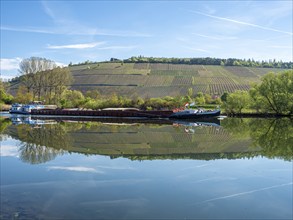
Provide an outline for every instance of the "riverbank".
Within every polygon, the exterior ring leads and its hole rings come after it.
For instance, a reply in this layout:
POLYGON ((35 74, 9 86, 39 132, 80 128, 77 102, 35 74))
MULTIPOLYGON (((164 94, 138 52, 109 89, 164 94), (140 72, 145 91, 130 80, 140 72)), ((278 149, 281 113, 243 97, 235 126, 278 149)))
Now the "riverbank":
POLYGON ((270 113, 236 113, 230 114, 232 113, 226 114, 228 113, 222 113, 221 115, 229 117, 246 118, 280 118, 284 117, 293 118, 293 115, 282 114, 270 113))
POLYGON ((0 111, 3 112, 9 111, 11 107, 11 105, 5 104, 0 104, 0 111))

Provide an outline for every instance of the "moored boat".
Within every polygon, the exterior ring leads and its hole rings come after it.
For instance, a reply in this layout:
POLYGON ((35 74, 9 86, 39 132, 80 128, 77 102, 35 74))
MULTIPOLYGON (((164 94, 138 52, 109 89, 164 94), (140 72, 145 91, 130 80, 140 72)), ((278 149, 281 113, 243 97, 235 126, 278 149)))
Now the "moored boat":
POLYGON ((35 109, 37 110, 46 108, 45 106, 40 103, 42 102, 36 101, 33 102, 29 104, 20 104, 18 103, 12 104, 11 110, 10 108, 9 113, 14 114, 31 114, 32 110, 35 109))
POLYGON ((218 109, 214 110, 205 110, 200 108, 198 109, 185 109, 181 111, 175 112, 169 116, 169 118, 180 119, 193 119, 206 118, 210 118, 220 116, 220 112, 222 112, 218 109))
POLYGON ((13 105, 12 103, 11 109, 10 107, 9 113, 14 114, 21 114, 19 113, 23 111, 22 110, 23 104, 15 103, 13 105))

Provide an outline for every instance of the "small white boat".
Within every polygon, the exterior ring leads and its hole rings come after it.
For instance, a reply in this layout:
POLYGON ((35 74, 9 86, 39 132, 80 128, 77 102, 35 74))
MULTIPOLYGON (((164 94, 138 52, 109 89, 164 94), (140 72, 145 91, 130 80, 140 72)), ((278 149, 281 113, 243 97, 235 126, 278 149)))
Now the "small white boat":
POLYGON ((46 107, 40 103, 42 102, 34 101, 36 102, 33 102, 29 104, 20 104, 18 103, 12 104, 11 110, 10 108, 9 113, 14 114, 30 114, 32 109, 43 109, 46 107))
POLYGON ((23 104, 15 103, 13 105, 12 103, 11 109, 10 107, 9 113, 14 114, 20 114, 18 113, 22 112, 22 110, 23 104))
POLYGON ((220 116, 220 111, 219 109, 215 110, 211 110, 197 109, 186 109, 181 111, 175 112, 171 115, 170 114, 169 118, 180 119, 195 119, 206 118, 210 118, 220 116))

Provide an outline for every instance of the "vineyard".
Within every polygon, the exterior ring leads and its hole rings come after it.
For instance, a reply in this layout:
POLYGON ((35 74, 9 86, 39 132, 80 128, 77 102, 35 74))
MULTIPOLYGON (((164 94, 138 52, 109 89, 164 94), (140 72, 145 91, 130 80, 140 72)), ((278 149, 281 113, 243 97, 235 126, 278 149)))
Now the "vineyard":
POLYGON ((108 95, 114 93, 130 97, 138 95, 144 98, 149 97, 158 97, 171 96, 186 95, 189 88, 193 89, 194 94, 199 92, 208 93, 211 95, 220 95, 226 92, 233 92, 237 90, 243 90, 248 91, 252 82, 260 82, 260 77, 270 71, 277 72, 282 71, 282 69, 245 67, 229 66, 201 65, 176 64, 160 63, 123 63, 102 63, 85 66, 76 66, 72 67, 72 73, 75 80, 71 87, 84 91, 97 89, 103 95, 108 95))
MULTIPOLYGON (((144 98, 149 97, 158 97, 171 96, 186 95, 189 88, 193 89, 194 94, 199 92, 208 93, 211 95, 222 95, 225 91, 232 92, 236 90, 249 90, 251 83, 258 83, 263 75, 269 72, 280 72, 284 69, 248 67, 226 66, 203 65, 156 63, 117 63, 112 62, 108 63, 100 63, 79 65, 69 66, 74 80, 70 87, 84 92, 91 90, 97 90, 103 95, 109 95, 115 93, 121 95, 130 97, 138 95, 144 98)), ((10 87, 10 92, 15 95, 20 83, 14 82, 10 87)))

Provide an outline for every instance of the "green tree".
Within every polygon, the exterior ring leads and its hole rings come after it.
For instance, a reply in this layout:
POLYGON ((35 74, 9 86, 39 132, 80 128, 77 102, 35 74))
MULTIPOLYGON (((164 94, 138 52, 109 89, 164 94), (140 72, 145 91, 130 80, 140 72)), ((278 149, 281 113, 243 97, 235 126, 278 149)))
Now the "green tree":
POLYGON ((209 103, 212 103, 212 99, 211 95, 206 93, 205 95, 204 93, 205 103, 211 104, 209 103))
POLYGON ((260 96, 259 100, 261 100, 265 109, 266 110, 274 112, 278 114, 293 114, 293 70, 290 70, 282 72, 276 74, 271 72, 267 74, 263 77, 260 85, 254 87, 256 95, 260 96))
POLYGON ((222 95, 221 97, 220 97, 222 102, 226 102, 227 100, 227 98, 229 94, 226 90, 222 95))
POLYGON ((250 97, 247 91, 242 91, 238 90, 228 95, 227 100, 224 104, 224 108, 227 113, 241 113, 243 109, 249 106, 250 101, 250 97))
POLYGON ((74 90, 66 90, 62 93, 62 97, 61 101, 62 107, 67 107, 65 108, 74 107, 79 107, 81 106, 83 101, 84 101, 84 97, 82 93, 80 91, 74 90))
POLYGON ((187 96, 192 97, 193 97, 193 89, 192 88, 188 88, 187 95, 187 96))
POLYGON ((99 91, 95 90, 89 90, 91 91, 87 91, 85 95, 86 98, 96 99, 100 98, 100 94, 99 91))
POLYGON ((13 100, 13 96, 7 93, 7 91, 5 83, 0 79, 0 104, 2 103, 7 104, 11 104, 13 100))
POLYGON ((268 111, 269 108, 264 99, 265 98, 261 96, 258 89, 258 85, 253 85, 251 89, 249 90, 249 94, 251 98, 250 108, 254 109, 257 112, 264 112, 268 111))
POLYGON ((24 85, 20 85, 22 86, 19 86, 15 97, 14 101, 18 103, 28 103, 32 101, 33 101, 33 96, 32 92, 28 92, 27 89, 24 85))
POLYGON ((195 98, 195 100, 196 104, 197 104, 201 105, 206 103, 204 95, 202 92, 198 92, 195 98))

